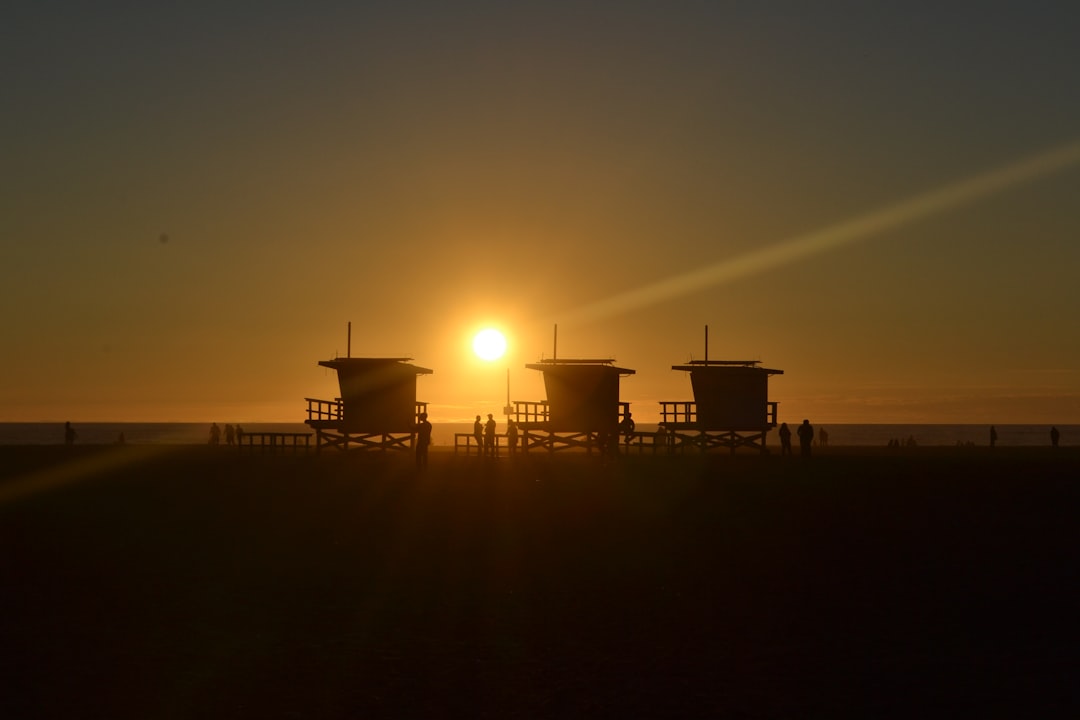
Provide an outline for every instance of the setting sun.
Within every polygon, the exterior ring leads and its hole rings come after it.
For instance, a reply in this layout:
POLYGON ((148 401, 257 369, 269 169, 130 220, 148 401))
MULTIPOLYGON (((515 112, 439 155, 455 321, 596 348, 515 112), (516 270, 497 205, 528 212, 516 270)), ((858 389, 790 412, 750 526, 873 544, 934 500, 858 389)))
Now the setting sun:
POLYGON ((503 356, 506 350, 507 345, 505 337, 497 330, 489 328, 481 331, 474 337, 472 346, 475 353, 479 358, 488 361, 496 360, 503 356))

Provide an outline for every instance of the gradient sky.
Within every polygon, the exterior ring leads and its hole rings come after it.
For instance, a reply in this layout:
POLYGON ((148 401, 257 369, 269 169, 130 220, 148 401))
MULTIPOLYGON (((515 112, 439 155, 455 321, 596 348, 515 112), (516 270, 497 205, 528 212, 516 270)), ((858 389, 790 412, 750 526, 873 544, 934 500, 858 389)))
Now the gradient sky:
POLYGON ((669 366, 703 356, 703 327, 710 325, 710 358, 755 359, 786 372, 769 384, 786 422, 1080 422, 1080 149, 1080 4, 1063 2, 902 3, 828 2, 405 2, 83 3, 41 1, 6 9, 0 32, 4 102, 0 120, 0 288, 0 421, 301 421, 305 397, 334 398, 337 379, 316 362, 346 353, 346 322, 353 322, 353 356, 407 356, 436 371, 417 387, 437 422, 500 411, 509 367, 513 399, 542 400, 540 375, 522 366, 552 353, 552 327, 559 324, 559 356, 615 358, 638 374, 623 380, 622 395, 642 421, 654 420, 659 400, 691 400, 689 379, 669 366), (470 336, 487 322, 504 329, 512 344, 505 360, 487 365, 471 355, 470 336), (991 175, 1004 181, 913 216, 910 208, 991 175), (855 219, 889 220, 832 242, 855 219), (1052 161, 1034 172, 1009 172, 1037 155, 1052 161))

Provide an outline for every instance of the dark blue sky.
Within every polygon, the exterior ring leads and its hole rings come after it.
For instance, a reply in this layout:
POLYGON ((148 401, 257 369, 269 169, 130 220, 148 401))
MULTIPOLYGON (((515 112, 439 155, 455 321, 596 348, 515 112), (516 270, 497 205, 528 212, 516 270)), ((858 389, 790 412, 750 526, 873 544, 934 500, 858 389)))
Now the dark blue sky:
MULTIPOLYGON (((5 375, 24 379, 0 398, 7 419, 203 419, 215 409, 287 420, 290 404, 326 379, 310 368, 338 348, 345 321, 363 325, 367 354, 409 354, 437 371, 425 391, 446 417, 467 416, 501 390, 459 353, 463 338, 484 321, 502 325, 511 336, 514 368, 549 350, 550 325, 608 297, 756 251, 1080 139, 1080 12, 1074 3, 650 3, 193 3, 167 10, 134 3, 41 3, 8 10, 0 34, 5 111, 0 117, 0 230, 8 247, 0 278, 11 298, 3 315, 5 375), (256 373, 244 358, 268 358, 256 373)), ((788 370, 775 391, 791 412, 840 419, 980 421, 1001 412, 1021 421, 1066 415, 1080 423, 1080 342, 1060 322, 1080 311, 1080 291, 1071 277, 1080 257, 1077 169, 1068 168, 977 202, 867 239, 856 245, 565 331, 575 355, 614 355, 638 372, 623 394, 643 406, 686 394, 685 378, 666 369, 699 351, 701 325, 711 324, 718 354, 756 358, 788 370)))

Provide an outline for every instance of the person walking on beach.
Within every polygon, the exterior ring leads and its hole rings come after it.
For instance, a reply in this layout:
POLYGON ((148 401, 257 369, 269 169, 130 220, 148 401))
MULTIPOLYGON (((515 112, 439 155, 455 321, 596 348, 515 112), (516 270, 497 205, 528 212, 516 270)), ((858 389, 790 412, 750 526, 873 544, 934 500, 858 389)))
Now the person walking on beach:
POLYGON ((518 434, 517 423, 512 419, 508 419, 507 426, 507 441, 509 452, 512 456, 516 454, 518 434))
POLYGON ((1054 448, 1059 447, 1060 433, 1056 427, 1056 426, 1052 426, 1050 432, 1051 443, 1054 448))
POLYGON ((235 430, 232 424, 225 424, 225 432, 226 444, 231 447, 234 443, 235 437, 235 430))
POLYGON ((804 419, 797 432, 800 442, 802 457, 811 457, 811 448, 814 436, 814 429, 810 424, 808 419, 804 419))
POLYGON ((237 424, 235 428, 235 433, 237 445, 242 445, 244 436, 244 432, 241 426, 237 424))
POLYGON ((786 422, 781 424, 778 432, 781 444, 781 455, 792 455, 791 436, 791 432, 786 422))
POLYGON ((491 413, 487 414, 488 419, 484 427, 484 446, 487 456, 496 457, 496 424, 491 413))
POLYGON ((416 466, 418 470, 426 470, 428 466, 428 450, 431 440, 432 424, 428 420, 426 411, 419 414, 419 421, 416 427, 417 440, 416 441, 416 466))
POLYGON ((77 433, 74 429, 69 421, 65 423, 65 432, 64 437, 65 445, 70 446, 74 444, 77 437, 77 433))
POLYGON ((213 423, 210 429, 209 442, 210 445, 215 446, 219 445, 220 441, 221 430, 217 424, 213 423))
POLYGON ((483 438, 483 427, 481 423, 481 416, 476 414, 473 429, 473 434, 477 444, 478 454, 482 456, 484 447, 483 438))
POLYGON ((990 426, 990 447, 995 448, 998 436, 995 426, 990 426))

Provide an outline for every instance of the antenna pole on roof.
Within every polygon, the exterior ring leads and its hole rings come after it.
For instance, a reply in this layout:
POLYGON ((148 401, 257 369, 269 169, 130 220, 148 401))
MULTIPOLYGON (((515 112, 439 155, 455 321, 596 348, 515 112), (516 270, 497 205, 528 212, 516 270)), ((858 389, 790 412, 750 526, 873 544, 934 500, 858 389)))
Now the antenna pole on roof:
POLYGON ((347 325, 347 358, 351 358, 351 321, 349 321, 347 325))
POLYGON ((705 353, 704 355, 705 365, 708 365, 708 326, 706 323, 705 328, 705 353))
POLYGON ((553 358, 551 359, 556 360, 557 358, 557 338, 558 340, 557 322, 554 326, 554 337, 553 358))

